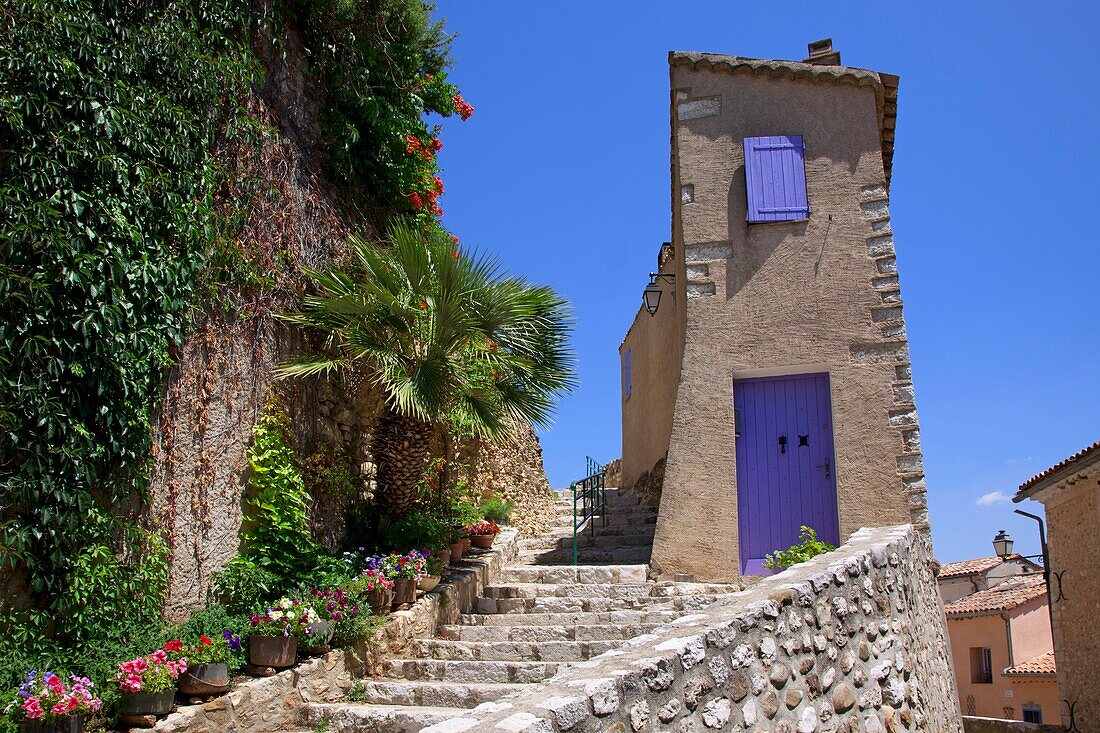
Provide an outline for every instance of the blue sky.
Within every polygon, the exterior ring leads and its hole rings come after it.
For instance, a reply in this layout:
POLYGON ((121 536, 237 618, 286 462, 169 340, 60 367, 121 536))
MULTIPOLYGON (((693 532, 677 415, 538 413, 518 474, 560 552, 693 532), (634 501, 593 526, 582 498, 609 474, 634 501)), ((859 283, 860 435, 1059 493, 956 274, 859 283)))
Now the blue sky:
POLYGON ((511 270, 555 287, 575 303, 581 388, 563 401, 555 428, 541 436, 550 482, 561 487, 584 473, 586 453, 602 461, 619 456, 621 444, 617 347, 636 311, 656 250, 670 232, 668 50, 677 49, 796 60, 804 57, 807 42, 831 36, 845 63, 901 75, 892 204, 937 554, 944 562, 989 554, 996 529, 1007 528, 1023 552, 1039 551, 1034 522, 1014 515, 1007 500, 1021 481, 1100 438, 1100 348, 1094 322, 1099 316, 1100 250, 1095 222, 1098 162, 1097 5, 1043 3, 693 3, 492 2, 445 0, 436 7, 456 37, 452 78, 477 111, 468 122, 446 121, 443 150, 445 223, 467 243, 499 253, 511 270))

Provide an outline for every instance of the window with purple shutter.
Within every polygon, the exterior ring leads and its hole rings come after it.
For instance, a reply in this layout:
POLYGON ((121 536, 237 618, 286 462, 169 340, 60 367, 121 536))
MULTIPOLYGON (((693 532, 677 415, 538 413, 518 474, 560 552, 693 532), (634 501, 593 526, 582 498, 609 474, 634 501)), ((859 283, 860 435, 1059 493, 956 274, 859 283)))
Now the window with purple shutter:
POLYGON ((804 159, 804 145, 802 135, 750 137, 744 139, 744 149, 748 211, 747 219, 750 223, 765 222, 790 221, 808 218, 810 212, 807 195, 804 159))

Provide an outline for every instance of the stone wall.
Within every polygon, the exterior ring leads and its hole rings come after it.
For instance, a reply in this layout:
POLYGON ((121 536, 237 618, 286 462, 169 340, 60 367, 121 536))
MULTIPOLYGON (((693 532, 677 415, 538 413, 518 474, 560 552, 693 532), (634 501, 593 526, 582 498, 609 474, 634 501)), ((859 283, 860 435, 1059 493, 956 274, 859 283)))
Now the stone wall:
POLYGON ((513 437, 498 443, 482 440, 470 441, 471 482, 483 498, 497 494, 514 504, 510 522, 523 536, 530 537, 546 530, 555 520, 554 495, 545 472, 539 439, 530 425, 518 426, 513 437))
POLYGON ((942 607, 937 590, 930 542, 926 535, 907 525, 856 531, 842 548, 758 583, 703 610, 558 674, 537 689, 425 729, 423 733, 497 732, 504 733, 637 733, 661 730, 682 733, 749 730, 794 733, 878 733, 908 731, 958 733, 962 730, 942 607))

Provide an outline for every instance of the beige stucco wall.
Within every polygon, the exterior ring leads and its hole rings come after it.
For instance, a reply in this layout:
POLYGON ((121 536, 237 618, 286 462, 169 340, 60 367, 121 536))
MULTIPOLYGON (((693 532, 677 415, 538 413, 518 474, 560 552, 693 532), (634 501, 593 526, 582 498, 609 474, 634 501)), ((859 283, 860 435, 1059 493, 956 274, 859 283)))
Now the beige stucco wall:
MULTIPOLYGON (((1052 572, 1062 574, 1063 597, 1059 599, 1057 580, 1052 579, 1053 610, 1059 687, 1063 699, 1076 701, 1075 722, 1081 731, 1100 730, 1100 638, 1100 628, 1096 623, 1096 600, 1100 593, 1100 533, 1096 530, 1100 523, 1100 463, 1096 463, 1070 480, 1061 482, 1046 500, 1040 495, 1046 507, 1049 552, 1052 572)), ((1068 715, 1062 719, 1065 724, 1069 723, 1068 715)))
POLYGON ((874 77, 865 85, 698 68, 672 61, 672 103, 673 237, 685 322, 683 356, 653 558, 661 572, 691 572, 701 579, 730 578, 739 573, 732 380, 778 373, 828 372, 831 384, 841 540, 860 527, 912 522, 922 531, 928 528, 923 476, 905 329, 901 314, 881 152, 879 107, 882 88, 874 77), (772 134, 802 134, 805 140, 807 185, 812 213, 808 221, 747 225, 742 137, 772 134), (690 203, 680 197, 685 185, 694 186, 690 203))
MULTIPOLYGON (((1059 708, 1058 688, 1052 679, 1005 677, 1002 673, 1010 664, 1005 618, 1001 614, 965 618, 948 618, 947 625, 951 646, 961 711, 966 715, 995 718, 1007 718, 1005 707, 1012 708, 1012 719, 1022 720, 1023 704, 1038 704, 1042 710, 1044 722, 1058 722, 1059 708), (974 647, 989 647, 992 655, 993 682, 989 684, 973 682, 969 650, 974 647)), ((1020 664, 1051 650, 1050 626, 1045 599, 1036 599, 1013 611, 1009 616, 1012 629, 1012 664, 1020 664)))
POLYGON ((663 292, 658 310, 653 316, 640 308, 619 350, 623 421, 621 486, 629 488, 667 454, 680 367, 680 348, 683 342, 681 325, 677 315, 677 297, 674 287, 663 280, 658 280, 663 292), (629 348, 631 355, 631 393, 627 395, 623 366, 624 355, 629 348))

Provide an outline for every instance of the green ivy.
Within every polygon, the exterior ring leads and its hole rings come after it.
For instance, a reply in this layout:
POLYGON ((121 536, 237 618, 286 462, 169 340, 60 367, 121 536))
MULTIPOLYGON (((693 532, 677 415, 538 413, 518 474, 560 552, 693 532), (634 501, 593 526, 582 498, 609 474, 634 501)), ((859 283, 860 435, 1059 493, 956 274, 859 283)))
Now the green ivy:
POLYGON ((239 38, 249 3, 205 0, 168 4, 102 0, 29 0, 7 5, 0 19, 0 212, 0 298, 5 310, 0 329, 0 571, 33 595, 32 609, 19 612, 20 630, 0 629, 0 646, 18 642, 26 652, 48 656, 95 639, 121 639, 123 620, 136 626, 160 614, 165 572, 158 545, 135 531, 123 508, 140 507, 147 483, 152 420, 174 348, 181 342, 206 253, 221 231, 213 194, 223 178, 212 155, 218 134, 233 134, 236 99, 252 77, 254 65, 239 38))
POLYGON ((818 539, 813 528, 804 525, 800 527, 799 543, 785 550, 777 550, 773 553, 766 555, 763 564, 765 568, 774 569, 787 568, 799 563, 805 562, 816 556, 835 550, 835 546, 818 539))

